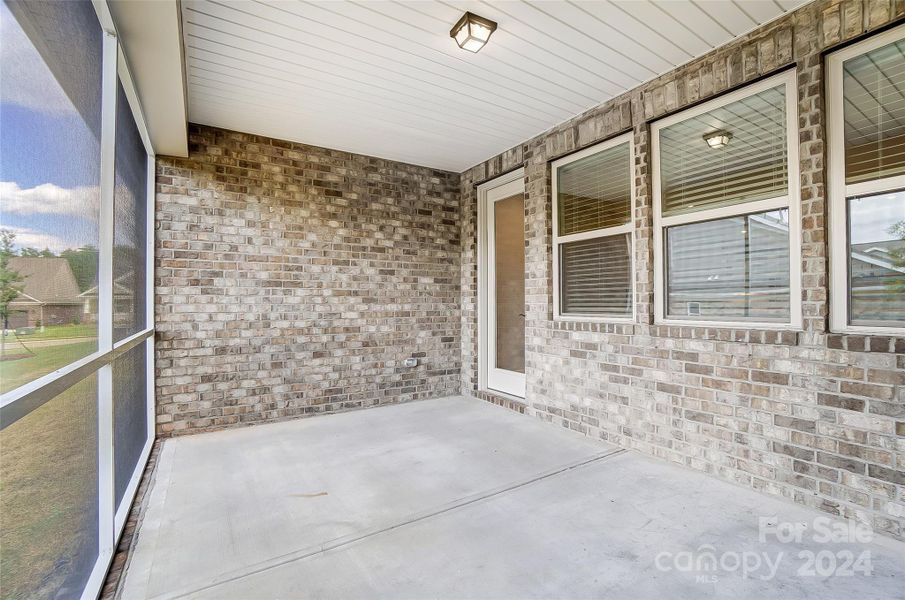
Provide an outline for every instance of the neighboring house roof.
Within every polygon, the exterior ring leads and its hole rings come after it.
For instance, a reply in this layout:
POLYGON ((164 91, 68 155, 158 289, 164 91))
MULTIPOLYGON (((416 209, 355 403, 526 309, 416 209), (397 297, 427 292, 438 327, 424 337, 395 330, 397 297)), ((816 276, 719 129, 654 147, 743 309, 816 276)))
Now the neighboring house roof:
POLYGON ((857 261, 883 268, 890 271, 894 271, 902 273, 905 273, 905 267, 897 266, 888 260, 884 260, 881 258, 867 254, 855 252, 853 249, 852 254, 852 258, 857 261))
MULTIPOLYGON (((905 268, 894 263, 893 251, 902 247, 904 241, 894 239, 885 241, 857 244, 851 245, 852 258, 857 261, 876 266, 892 271, 905 273, 905 268)), ((752 221, 783 232, 788 230, 788 224, 758 215, 752 215, 752 221)))
MULTIPOLYGON (((114 298, 132 298, 134 295, 133 287, 134 279, 134 273, 128 272, 114 279, 113 286, 114 298)), ((96 285, 78 295, 83 298, 98 298, 98 286, 96 285)))
MULTIPOLYGON (((703 259, 688 253, 675 259, 678 268, 674 271, 670 294, 671 301, 699 300, 705 291, 711 297, 756 296, 745 284, 745 275, 739 256, 740 248, 734 247, 735 259, 726 259, 723 254, 716 253, 703 259)), ((860 278, 859 285, 863 287, 863 281, 878 281, 881 286, 886 285, 883 278, 900 279, 905 271, 905 266, 897 262, 896 250, 904 245, 902 240, 890 240, 851 246, 851 252, 853 277, 860 278)), ((780 248, 780 244, 765 244, 774 236, 782 236, 787 240, 789 225, 784 221, 764 215, 751 215, 750 222, 752 235, 756 232, 761 241, 761 263, 758 269, 748 276, 756 284, 766 284, 763 295, 777 294, 787 290, 788 280, 780 277, 783 273, 781 263, 772 261, 777 257, 766 250, 780 248)), ((738 235, 737 222, 724 219, 702 223, 703 231, 699 229, 695 234, 705 239, 712 239, 717 244, 735 243, 737 247, 743 239, 738 235)))
POLYGON ((35 257, 11 257, 8 264, 10 270, 17 272, 23 277, 23 281, 17 284, 22 290, 18 298, 14 300, 11 304, 27 303, 31 304, 37 302, 47 304, 79 304, 79 287, 67 259, 63 258, 35 257))
POLYGON ((890 240, 883 242, 877 242, 861 244, 853 244, 851 248, 853 259, 889 270, 898 272, 905 273, 905 267, 897 265, 894 261, 896 259, 892 252, 902 246, 903 242, 899 240, 890 240))
POLYGON ((44 303, 20 291, 13 301, 11 301, 11 304, 18 305, 40 305, 44 303))

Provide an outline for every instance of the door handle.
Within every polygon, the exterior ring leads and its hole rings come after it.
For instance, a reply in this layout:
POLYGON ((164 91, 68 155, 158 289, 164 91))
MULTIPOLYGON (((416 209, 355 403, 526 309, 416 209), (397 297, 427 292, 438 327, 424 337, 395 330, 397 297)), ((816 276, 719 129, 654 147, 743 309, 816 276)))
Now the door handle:
POLYGON ((522 317, 526 317, 526 314, 524 313, 519 313, 518 317, 519 316, 522 317))

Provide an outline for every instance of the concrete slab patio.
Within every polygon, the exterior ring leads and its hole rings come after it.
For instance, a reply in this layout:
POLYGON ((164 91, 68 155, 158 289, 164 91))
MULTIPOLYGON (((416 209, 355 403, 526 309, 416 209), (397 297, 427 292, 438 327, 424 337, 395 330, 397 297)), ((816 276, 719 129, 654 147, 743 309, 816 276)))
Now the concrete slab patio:
POLYGON ((905 589, 905 544, 856 530, 819 512, 607 445, 477 400, 448 398, 165 440, 120 593, 122 598, 730 598, 898 598, 905 589), (822 541, 831 532, 835 541, 822 541))

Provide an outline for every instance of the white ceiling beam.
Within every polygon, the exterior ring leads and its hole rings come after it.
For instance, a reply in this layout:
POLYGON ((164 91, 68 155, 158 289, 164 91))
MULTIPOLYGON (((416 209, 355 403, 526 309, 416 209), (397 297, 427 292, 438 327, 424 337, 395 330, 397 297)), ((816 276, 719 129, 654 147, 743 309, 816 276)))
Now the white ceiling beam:
POLYGON ((177 0, 159 0, 152 2, 144 2, 124 0, 109 0, 108 4, 121 44, 126 55, 148 128, 150 140, 156 154, 187 156, 187 133, 188 107, 184 65, 180 7, 177 0))

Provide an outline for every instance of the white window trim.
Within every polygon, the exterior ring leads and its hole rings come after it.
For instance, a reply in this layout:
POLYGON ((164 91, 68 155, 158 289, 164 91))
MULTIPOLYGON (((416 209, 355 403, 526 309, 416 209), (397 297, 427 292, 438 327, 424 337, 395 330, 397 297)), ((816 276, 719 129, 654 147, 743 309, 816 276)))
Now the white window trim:
POLYGON ((654 315, 654 324, 702 327, 781 330, 802 330, 801 281, 801 226, 797 90, 796 70, 791 69, 784 72, 751 84, 732 92, 657 121, 651 124, 652 181, 653 191, 654 315), (666 227, 781 209, 789 210, 790 319, 786 322, 743 320, 712 320, 670 318, 665 315, 665 277, 663 237, 666 227), (788 168, 788 194, 775 198, 665 217, 662 216, 660 174, 659 131, 666 127, 780 85, 785 85, 788 168))
POLYGON ((842 75, 842 66, 845 61, 888 44, 905 38, 905 26, 899 26, 827 55, 827 79, 826 100, 827 104, 828 192, 828 219, 830 306, 830 330, 837 333, 874 334, 889 336, 905 336, 905 327, 849 325, 847 197, 875 194, 905 189, 905 176, 896 176, 846 185, 845 178, 844 123, 842 75))
POLYGON ((635 216, 635 204, 634 147, 633 134, 629 132, 586 148, 551 162, 552 194, 552 229, 553 315, 555 321, 574 322, 617 323, 632 323, 636 321, 635 242, 634 220, 635 216), (557 173, 559 168, 587 157, 623 144, 627 142, 629 146, 630 208, 630 222, 620 226, 603 228, 567 235, 559 235, 558 177, 557 173), (629 252, 631 315, 582 314, 562 313, 560 303, 560 246, 566 243, 627 234, 629 234, 630 246, 629 252))

